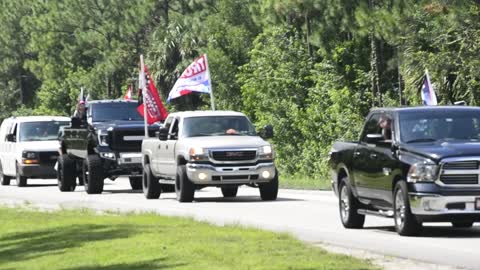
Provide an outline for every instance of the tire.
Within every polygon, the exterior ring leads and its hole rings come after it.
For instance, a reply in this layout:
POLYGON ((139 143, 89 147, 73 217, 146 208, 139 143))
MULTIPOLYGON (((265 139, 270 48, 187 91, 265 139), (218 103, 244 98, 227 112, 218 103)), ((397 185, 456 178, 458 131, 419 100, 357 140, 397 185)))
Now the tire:
POLYGON ((160 185, 158 181, 153 175, 149 164, 145 164, 143 172, 143 177, 141 182, 144 195, 147 199, 157 199, 160 197, 161 193, 161 189, 160 185))
POLYGON ((470 221, 464 221, 466 222, 460 221, 456 221, 458 222, 452 222, 452 226, 455 228, 468 228, 472 227, 474 222, 470 221))
POLYGON ((11 177, 9 176, 4 175, 3 173, 3 169, 1 163, 0 164, 0 181, 1 185, 6 186, 10 185, 11 177))
POLYGON ((222 187, 221 189, 222 193, 225 198, 232 198, 237 196, 238 188, 238 186, 234 187, 222 187))
POLYGON ((358 229, 363 228, 365 220, 365 216, 358 213, 359 208, 360 210, 360 203, 356 197, 354 196, 348 183, 348 178, 344 177, 341 181, 339 188, 339 210, 340 218, 342 223, 345 228, 358 229))
POLYGON ((21 175, 19 172, 18 164, 17 163, 16 178, 17 186, 20 187, 26 187, 27 185, 27 177, 21 175))
POLYGON ((96 155, 88 155, 86 159, 83 161, 82 172, 83 170, 83 175, 85 190, 88 194, 100 194, 103 192, 104 184, 104 179, 102 163, 101 158, 96 155))
POLYGON ((275 177, 267 183, 263 183, 259 184, 259 188, 261 199, 264 201, 272 201, 277 199, 279 186, 278 177, 278 173, 276 170, 275 175, 275 177))
POLYGON ((175 184, 175 188, 177 200, 180 202, 192 202, 194 198, 195 190, 195 185, 188 178, 186 171, 186 166, 184 165, 179 165, 178 167, 177 165, 177 170, 175 184))
POLYGON ((412 214, 408 198, 408 192, 407 185, 405 181, 398 181, 395 186, 394 190, 393 199, 394 213, 395 229, 399 235, 404 236, 414 236, 419 234, 422 228, 422 224, 417 221, 416 217, 412 214))
POLYGON ((141 190, 142 188, 142 178, 144 177, 129 177, 129 180, 132 190, 141 190))
POLYGON ((75 161, 67 155, 66 154, 59 156, 58 160, 57 177, 57 181, 60 192, 71 192, 75 190, 76 186, 76 168, 75 161))

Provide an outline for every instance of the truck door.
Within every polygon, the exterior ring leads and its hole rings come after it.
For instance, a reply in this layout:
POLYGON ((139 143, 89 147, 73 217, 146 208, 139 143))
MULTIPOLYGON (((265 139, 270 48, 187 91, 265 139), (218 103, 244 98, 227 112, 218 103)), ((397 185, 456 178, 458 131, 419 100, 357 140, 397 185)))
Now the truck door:
POLYGON ((177 167, 175 153, 175 147, 178 139, 179 131, 179 124, 180 120, 179 118, 175 118, 171 126, 171 128, 169 132, 168 140, 166 141, 165 154, 165 172, 168 176, 175 177, 177 167))
POLYGON ((392 150, 392 142, 394 142, 394 125, 392 115, 385 113, 380 116, 379 126, 380 126, 378 130, 383 136, 383 140, 370 147, 369 153, 371 162, 371 168, 372 172, 369 178, 365 179, 365 184, 369 194, 379 200, 379 204, 389 207, 392 205, 392 192, 391 188, 393 179, 397 173, 394 168, 399 168, 397 161, 392 150), (387 129, 385 125, 380 123, 385 123, 386 120, 389 124, 387 129))
POLYGON ((368 134, 378 134, 378 122, 380 118, 380 113, 375 113, 370 115, 370 116, 366 122, 360 141, 358 145, 355 149, 353 155, 353 179, 350 180, 354 183, 357 192, 359 197, 368 198, 374 197, 371 190, 369 190, 369 183, 371 183, 371 180, 375 178, 375 166, 374 162, 375 158, 375 155, 372 151, 375 145, 368 144, 366 139, 368 134))
MULTIPOLYGON (((153 169, 156 173, 156 174, 164 176, 166 175, 165 166, 165 158, 166 160, 165 154, 167 141, 163 141, 159 140, 158 141, 155 148, 153 146, 152 153, 153 156, 151 161, 153 169)), ((164 127, 170 130, 174 119, 173 117, 169 117, 165 120, 164 125, 164 127)))

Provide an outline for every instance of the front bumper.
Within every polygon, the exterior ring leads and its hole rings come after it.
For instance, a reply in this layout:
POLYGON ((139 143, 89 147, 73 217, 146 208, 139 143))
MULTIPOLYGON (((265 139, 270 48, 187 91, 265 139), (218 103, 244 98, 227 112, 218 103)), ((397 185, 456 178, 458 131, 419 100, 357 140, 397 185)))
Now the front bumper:
POLYGON ((111 152, 115 156, 113 157, 109 155, 107 156, 110 152, 100 152, 100 156, 104 161, 104 169, 108 177, 127 176, 142 176, 143 171, 142 162, 142 157, 141 153, 115 153, 111 152))
POLYGON ((187 163, 187 175, 190 180, 191 181, 196 184, 209 185, 226 185, 230 184, 235 185, 265 183, 270 181, 275 177, 276 171, 274 163, 270 162, 271 163, 261 163, 249 166, 235 166, 233 163, 231 166, 223 167, 218 167, 208 164, 187 163), (203 174, 204 178, 200 178, 203 174), (267 173, 269 177, 266 177, 267 173))
POLYGON ((55 169, 54 168, 54 164, 34 164, 28 165, 22 164, 18 166, 19 174, 26 177, 31 178, 57 178, 57 174, 55 169))
POLYGON ((409 193, 409 198, 411 211, 414 215, 427 216, 443 216, 450 217, 468 215, 480 218, 480 205, 475 205, 477 200, 480 196, 442 196, 437 194, 425 193, 409 193))

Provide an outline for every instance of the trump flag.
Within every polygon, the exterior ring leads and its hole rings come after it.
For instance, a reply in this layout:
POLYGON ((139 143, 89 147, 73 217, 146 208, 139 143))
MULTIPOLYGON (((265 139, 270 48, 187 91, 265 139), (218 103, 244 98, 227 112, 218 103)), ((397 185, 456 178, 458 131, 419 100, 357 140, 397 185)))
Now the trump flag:
POLYGON ((146 118, 148 124, 152 124, 156 122, 165 120, 168 116, 168 112, 164 106, 156 88, 149 72, 145 65, 144 72, 140 71, 139 80, 139 90, 138 105, 137 110, 141 116, 145 118, 144 113, 144 106, 146 106, 147 117, 146 118), (144 98, 143 96, 143 87, 146 90, 144 98), (145 105, 143 101, 145 97, 145 105))
POLYGON ((421 96, 423 105, 437 105, 437 98, 429 77, 428 71, 427 70, 423 79, 423 84, 421 90, 421 96))
POLYGON ((167 101, 168 102, 172 99, 182 96, 187 95, 193 92, 207 93, 211 95, 211 85, 210 74, 208 68, 208 64, 206 55, 205 54, 198 58, 186 68, 180 77, 176 82, 169 94, 167 101))

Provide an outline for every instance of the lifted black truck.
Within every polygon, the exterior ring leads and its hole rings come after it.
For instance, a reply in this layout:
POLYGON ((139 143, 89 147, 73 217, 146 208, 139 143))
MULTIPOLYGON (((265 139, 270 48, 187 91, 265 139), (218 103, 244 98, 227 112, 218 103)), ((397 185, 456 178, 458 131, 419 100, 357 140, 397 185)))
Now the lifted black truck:
MULTIPOLYGON (((88 101, 87 110, 87 116, 85 122, 78 118, 72 118, 71 125, 64 128, 60 136, 61 154, 58 159, 57 173, 59 190, 65 192, 75 190, 77 175, 84 184, 86 192, 90 194, 97 194, 102 193, 104 185, 104 179, 109 178, 113 180, 120 176, 128 176, 133 190, 142 189, 142 176, 143 172, 142 165, 141 145, 144 134, 144 124, 142 116, 137 111, 137 102, 132 101, 108 100, 88 101)), ((155 127, 150 127, 149 133, 153 136, 155 127)))
POLYGON ((411 236, 420 233, 423 222, 451 222, 454 227, 471 227, 474 222, 480 221, 480 107, 449 106, 378 109, 372 110, 368 116, 359 141, 353 142, 338 142, 334 144, 330 154, 330 163, 332 174, 332 187, 339 199, 339 210, 341 220, 345 228, 362 228, 367 214, 394 218, 396 231, 401 235, 411 236))

